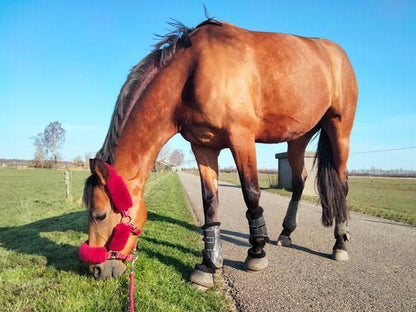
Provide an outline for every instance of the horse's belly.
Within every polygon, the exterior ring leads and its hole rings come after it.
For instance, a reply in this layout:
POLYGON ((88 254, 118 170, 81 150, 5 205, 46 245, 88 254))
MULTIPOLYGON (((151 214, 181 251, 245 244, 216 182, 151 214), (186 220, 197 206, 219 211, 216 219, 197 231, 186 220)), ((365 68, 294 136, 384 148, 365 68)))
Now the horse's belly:
POLYGON ((298 133, 300 132, 293 133, 295 132, 281 132, 277 133, 273 132, 266 131, 268 132, 263 132, 257 135, 256 138, 256 142, 259 143, 276 143, 287 142, 295 139, 301 136, 307 132, 298 133))
POLYGON ((225 132, 205 126, 195 126, 186 130, 181 132, 181 135, 189 142, 197 145, 201 145, 213 148, 219 148, 219 149, 223 148, 227 145, 226 142, 228 141, 225 132))
POLYGON ((295 139, 300 137, 308 132, 316 125, 319 120, 313 120, 303 121, 288 117, 279 116, 274 119, 263 120, 257 127, 256 136, 256 142, 261 143, 274 143, 287 142, 295 139))

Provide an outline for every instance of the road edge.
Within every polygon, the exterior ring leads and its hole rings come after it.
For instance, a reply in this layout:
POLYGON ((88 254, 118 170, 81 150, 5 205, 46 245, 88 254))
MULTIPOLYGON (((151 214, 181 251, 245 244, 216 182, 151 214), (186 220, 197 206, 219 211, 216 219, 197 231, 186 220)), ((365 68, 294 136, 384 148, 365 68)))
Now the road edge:
MULTIPOLYGON (((229 285, 229 281, 225 277, 222 269, 216 271, 215 278, 215 283, 218 287, 222 297, 225 302, 227 307, 228 307, 230 312, 238 312, 236 300, 232 294, 232 289, 229 285)), ((199 220, 195 211, 195 207, 192 204, 189 197, 187 192, 179 176, 179 173, 175 173, 180 183, 182 191, 183 192, 186 204, 191 214, 195 224, 200 227, 203 225, 202 220, 199 220)), ((202 232, 199 228, 198 233, 202 236, 202 232)))

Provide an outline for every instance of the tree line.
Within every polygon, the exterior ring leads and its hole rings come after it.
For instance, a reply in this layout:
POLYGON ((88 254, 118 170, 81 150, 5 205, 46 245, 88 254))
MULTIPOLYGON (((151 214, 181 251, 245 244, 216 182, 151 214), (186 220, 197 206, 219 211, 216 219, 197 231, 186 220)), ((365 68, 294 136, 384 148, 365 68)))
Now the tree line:
MULTIPOLYGON (((39 133, 31 138, 34 144, 35 150, 33 162, 33 166, 37 168, 49 168, 58 166, 58 162, 62 159, 59 150, 63 145, 65 141, 65 130, 59 121, 55 121, 49 123, 45 128, 43 132, 39 133)), ((166 168, 177 167, 181 166, 184 162, 185 156, 182 150, 176 149, 172 151, 170 147, 166 145, 159 154, 155 167, 155 171, 161 171, 166 168)), ((92 155, 86 152, 84 160, 79 155, 73 160, 72 165, 79 167, 85 166, 88 164, 88 160, 92 155)))

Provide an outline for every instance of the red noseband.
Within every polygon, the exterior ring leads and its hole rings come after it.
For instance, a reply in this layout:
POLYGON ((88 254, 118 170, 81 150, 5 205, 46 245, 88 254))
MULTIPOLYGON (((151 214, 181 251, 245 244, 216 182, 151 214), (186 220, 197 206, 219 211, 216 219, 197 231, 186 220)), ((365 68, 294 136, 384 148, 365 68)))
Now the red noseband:
POLYGON ((108 245, 108 250, 104 247, 92 247, 88 245, 87 241, 80 245, 79 254, 82 261, 95 264, 104 262, 109 259, 115 259, 133 261, 134 255, 132 254, 127 255, 120 252, 124 249, 131 234, 135 235, 139 235, 141 231, 131 223, 130 212, 129 208, 132 206, 132 200, 130 194, 124 181, 109 164, 105 163, 106 167, 108 168, 109 174, 106 185, 112 202, 117 211, 121 213, 123 217, 129 217, 130 221, 126 223, 121 222, 114 228, 110 243, 108 245))
POLYGON ((132 201, 130 193, 122 177, 118 175, 111 165, 105 163, 106 166, 109 172, 109 175, 107 181, 107 188, 111 199, 114 205, 118 212, 122 213, 124 217, 124 212, 129 209, 132 205, 132 201))

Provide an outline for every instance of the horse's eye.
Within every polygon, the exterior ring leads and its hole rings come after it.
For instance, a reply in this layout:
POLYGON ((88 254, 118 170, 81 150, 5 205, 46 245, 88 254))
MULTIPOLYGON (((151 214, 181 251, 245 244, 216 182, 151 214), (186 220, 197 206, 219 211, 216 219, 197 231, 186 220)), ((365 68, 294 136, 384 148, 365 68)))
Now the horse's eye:
POLYGON ((97 214, 93 216, 95 221, 100 222, 104 220, 106 218, 107 214, 105 213, 101 214, 97 214))

